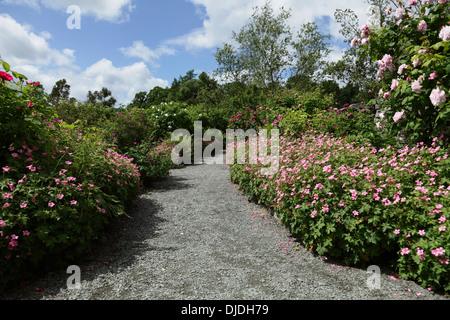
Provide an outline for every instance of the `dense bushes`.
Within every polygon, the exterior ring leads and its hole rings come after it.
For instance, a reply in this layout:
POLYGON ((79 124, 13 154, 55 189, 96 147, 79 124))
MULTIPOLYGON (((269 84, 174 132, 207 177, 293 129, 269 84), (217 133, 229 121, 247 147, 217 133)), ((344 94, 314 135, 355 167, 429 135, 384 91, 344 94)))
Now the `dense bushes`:
MULTIPOLYGON (((412 280, 436 290, 450 292, 450 273, 449 264, 450 236, 448 223, 450 202, 450 174, 448 154, 448 54, 449 47, 448 6, 445 1, 434 2, 428 1, 423 6, 415 1, 409 1, 409 8, 398 8, 397 15, 398 24, 373 31, 366 26, 361 30, 364 41, 363 49, 370 54, 379 66, 379 80, 383 87, 378 99, 371 100, 366 107, 354 109, 345 104, 343 108, 328 104, 326 95, 322 101, 318 92, 299 95, 275 96, 271 104, 256 112, 250 108, 234 116, 231 127, 262 129, 275 123, 282 133, 280 148, 279 171, 270 177, 262 174, 263 163, 231 165, 231 178, 248 195, 257 201, 271 207, 301 240, 306 247, 320 254, 336 257, 355 265, 389 263, 403 278, 412 280), (376 121, 374 108, 377 103, 383 108, 376 121), (259 111, 265 114, 259 118, 259 111)), ((355 38, 354 43, 359 43, 362 39, 355 38)))
POLYGON ((308 132, 297 138, 285 134, 281 139, 280 152, 280 170, 273 176, 260 175, 261 165, 233 165, 231 169, 232 180, 240 185, 246 194, 271 207, 301 240, 304 245, 320 254, 338 257, 351 264, 366 262, 376 263, 394 255, 398 258, 395 267, 401 275, 433 288, 449 290, 450 273, 448 267, 449 257, 448 250, 450 241, 447 217, 450 204, 449 165, 448 153, 434 144, 430 147, 420 144, 412 148, 406 147, 398 151, 390 147, 377 150, 370 145, 361 146, 331 135, 308 132))
POLYGON ((0 75, 0 140, 0 267, 2 274, 0 281, 0 291, 24 277, 53 265, 78 259, 104 238, 105 229, 116 217, 126 214, 127 205, 140 193, 144 184, 166 175, 173 166, 170 157, 171 143, 150 139, 153 123, 139 110, 125 110, 118 112, 110 108, 99 107, 95 105, 63 101, 55 107, 49 104, 40 84, 35 82, 25 82, 26 76, 11 72, 16 78, 9 74, 9 66, 3 62, 4 71, 0 75), (62 119, 61 115, 68 117, 68 123, 62 119))
MULTIPOLYGON (((379 68, 377 75, 382 86, 378 98, 374 99, 373 103, 378 103, 385 108, 386 114, 383 124, 386 129, 396 133, 403 132, 408 142, 414 143, 422 141, 430 144, 433 137, 438 137, 448 145, 450 141, 449 123, 450 117, 450 103, 448 96, 450 69, 450 28, 448 24, 450 19, 450 10, 447 1, 409 1, 408 6, 399 7, 395 13, 395 23, 390 26, 377 29, 370 29, 367 25, 363 29, 362 36, 365 40, 360 50, 377 62, 379 68)), ((359 43, 361 39, 355 39, 355 43, 359 43)))

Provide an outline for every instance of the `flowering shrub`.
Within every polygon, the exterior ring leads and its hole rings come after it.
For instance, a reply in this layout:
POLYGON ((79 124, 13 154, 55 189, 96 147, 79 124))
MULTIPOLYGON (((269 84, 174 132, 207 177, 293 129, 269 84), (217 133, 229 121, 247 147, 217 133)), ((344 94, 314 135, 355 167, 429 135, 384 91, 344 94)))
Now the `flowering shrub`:
POLYGON ((388 147, 377 150, 369 144, 359 146, 327 133, 309 132, 298 138, 288 135, 281 136, 280 151, 280 170, 274 176, 261 175, 262 164, 231 165, 231 180, 239 184, 246 194, 273 208, 282 221, 291 227, 292 232, 299 237, 305 246, 318 253, 340 258, 351 264, 360 264, 392 258, 397 260, 395 267, 404 278, 416 280, 423 285, 436 289, 450 290, 450 271, 448 267, 450 246, 449 226, 450 188, 448 179, 450 171, 448 154, 435 142, 429 147, 422 143, 398 150, 388 147))
POLYGON ((43 94, 43 89, 39 82, 26 81, 26 77, 9 69, 9 65, 5 62, 0 61, 0 66, 2 66, 6 72, 2 71, 0 75, 0 161, 1 164, 7 154, 7 149, 13 141, 21 141, 25 139, 36 141, 45 138, 48 133, 47 126, 45 120, 54 117, 54 110, 49 107, 43 94))
MULTIPOLYGON (((448 144, 450 140, 449 124, 450 118, 450 102, 448 98, 449 89, 450 59, 449 53, 450 47, 449 36, 450 10, 446 0, 429 0, 425 1, 409 1, 408 7, 399 7, 395 13, 396 23, 391 26, 372 30, 365 26, 362 35, 365 41, 361 49, 364 54, 369 54, 378 64, 379 68, 378 75, 382 88, 379 93, 379 103, 386 108, 386 120, 382 125, 393 132, 397 133, 402 131, 408 140, 414 143, 422 141, 429 143, 433 137, 438 137, 448 144)), ((357 38, 354 45, 359 42, 357 38)))
POLYGON ((187 110, 187 105, 183 103, 176 103, 172 102, 170 103, 163 103, 158 106, 153 106, 148 108, 144 110, 144 115, 146 115, 151 123, 153 123, 152 134, 150 137, 156 140, 170 136, 172 132, 178 129, 185 129, 190 130, 193 126, 193 121, 191 124, 187 110))
POLYGON ((77 125, 68 125, 52 116, 56 111, 47 104, 42 94, 40 86, 32 82, 25 85, 19 81, 13 84, 5 71, 1 74, 0 93, 1 130, 2 148, 0 152, 0 266, 2 273, 0 280, 0 291, 13 282, 35 270, 63 261, 77 257, 89 250, 95 242, 102 239, 102 232, 112 218, 124 214, 127 202, 135 198, 140 191, 140 173, 130 159, 111 150, 103 139, 102 132, 95 129, 81 131, 77 125))
POLYGON ((135 163, 141 176, 141 180, 145 187, 147 186, 153 181, 164 177, 168 175, 170 170, 176 167, 172 162, 171 153, 175 144, 171 140, 167 140, 160 142, 151 139, 129 149, 127 156, 133 159, 133 163, 135 163))
POLYGON ((113 116, 110 119, 107 123, 102 126, 107 131, 105 139, 112 145, 114 145, 115 149, 121 153, 126 153, 129 149, 146 140, 152 135, 153 129, 153 125, 150 119, 144 115, 143 110, 135 109, 130 110, 119 111, 113 116))
POLYGON ((258 106, 255 108, 250 108, 248 107, 244 110, 235 115, 231 116, 230 120, 229 129, 242 129, 244 130, 253 129, 257 130, 261 128, 275 128, 279 126, 280 120, 284 117, 280 114, 275 115, 275 111, 268 107, 262 107, 258 106))

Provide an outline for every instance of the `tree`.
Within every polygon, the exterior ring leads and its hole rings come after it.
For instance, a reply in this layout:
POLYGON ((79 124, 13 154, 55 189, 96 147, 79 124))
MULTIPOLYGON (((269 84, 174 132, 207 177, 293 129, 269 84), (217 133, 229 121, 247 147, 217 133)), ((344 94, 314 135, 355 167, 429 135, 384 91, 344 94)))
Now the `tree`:
POLYGON ((261 8, 256 7, 249 23, 242 28, 239 33, 233 31, 232 38, 238 45, 238 49, 229 44, 224 44, 223 48, 218 50, 216 54, 216 58, 219 65, 218 73, 226 76, 230 76, 236 80, 243 80, 247 83, 254 83, 263 88, 268 89, 275 89, 281 85, 281 81, 290 64, 289 55, 289 48, 292 38, 291 32, 287 22, 291 15, 290 11, 281 8, 280 13, 276 16, 269 1, 261 8))
POLYGON ((52 90, 51 94, 49 95, 50 103, 53 105, 55 105, 61 102, 61 101, 65 101, 69 100, 70 92, 70 85, 68 84, 67 83, 66 79, 62 79, 58 81, 57 81, 52 90))
POLYGON ((312 85, 326 64, 325 59, 331 51, 330 48, 330 43, 326 41, 331 39, 331 35, 324 35, 320 33, 319 28, 316 23, 310 22, 302 25, 300 30, 297 35, 296 41, 293 42, 293 46, 295 50, 294 59, 295 57, 296 62, 293 68, 293 78, 291 82, 299 84, 302 88, 312 85))
POLYGON ((168 100, 169 94, 169 88, 164 88, 157 86, 152 89, 147 95, 145 100, 145 104, 150 106, 154 105, 158 105, 162 103, 169 102, 168 100))
POLYGON ((96 104, 97 104, 103 107, 114 107, 117 101, 112 95, 111 91, 104 87, 100 91, 96 91, 93 93, 89 90, 87 97, 88 98, 87 103, 96 104))

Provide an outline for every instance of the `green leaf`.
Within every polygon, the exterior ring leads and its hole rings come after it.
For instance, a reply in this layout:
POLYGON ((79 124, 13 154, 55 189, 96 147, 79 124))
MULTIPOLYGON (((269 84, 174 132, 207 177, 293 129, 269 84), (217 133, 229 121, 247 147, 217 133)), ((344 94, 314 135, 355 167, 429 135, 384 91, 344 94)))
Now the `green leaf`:
POLYGON ((10 65, 8 63, 4 62, 2 62, 2 65, 5 71, 8 72, 10 71, 10 65))

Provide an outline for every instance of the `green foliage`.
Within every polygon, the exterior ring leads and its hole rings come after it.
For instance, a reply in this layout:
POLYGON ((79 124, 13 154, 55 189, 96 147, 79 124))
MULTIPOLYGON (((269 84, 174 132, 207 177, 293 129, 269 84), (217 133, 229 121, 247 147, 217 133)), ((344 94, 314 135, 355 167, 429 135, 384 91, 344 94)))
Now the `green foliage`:
POLYGON ((141 180, 144 186, 149 186, 154 181, 167 176, 170 170, 176 168, 172 161, 171 153, 175 144, 170 140, 166 140, 162 142, 156 141, 148 140, 131 148, 130 147, 126 155, 134 160, 132 162, 136 164, 141 176, 141 180))

